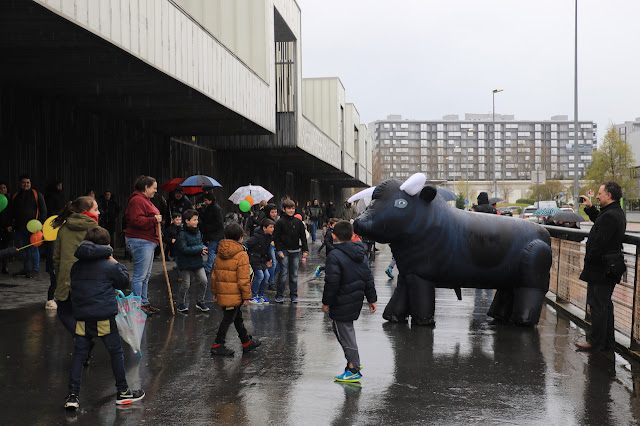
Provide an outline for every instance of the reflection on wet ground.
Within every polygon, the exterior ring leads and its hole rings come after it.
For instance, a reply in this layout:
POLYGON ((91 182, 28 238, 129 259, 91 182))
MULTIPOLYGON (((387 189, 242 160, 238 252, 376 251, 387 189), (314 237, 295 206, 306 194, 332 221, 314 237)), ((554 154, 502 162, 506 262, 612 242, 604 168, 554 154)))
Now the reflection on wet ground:
MULTIPOLYGON (((41 302, 19 309, 1 310, 0 397, 4 402, 2 424, 61 424, 66 422, 108 424, 336 424, 525 424, 529 425, 576 424, 605 425, 637 424, 640 419, 638 365, 617 355, 576 353, 572 343, 584 333, 571 322, 545 305, 538 328, 519 328, 492 324, 485 314, 492 298, 492 291, 464 289, 462 302, 456 299, 453 290, 437 290, 436 328, 386 323, 380 315, 396 284, 383 273, 391 257, 387 247, 381 245, 374 268, 379 299, 379 312, 373 315, 363 312, 356 325, 364 376, 361 387, 334 383, 332 379, 344 367, 344 358, 320 304, 323 280, 312 275, 316 265, 325 258, 314 253, 300 268, 300 304, 246 307, 246 325, 253 334, 264 339, 263 345, 254 352, 243 355, 232 329, 227 338, 237 354, 231 358, 212 358, 208 353, 222 312, 215 308, 208 314, 197 312, 171 317, 167 309, 148 320, 141 359, 125 347, 128 380, 132 388, 142 387, 148 394, 141 403, 122 410, 114 405, 114 385, 107 352, 98 342, 94 363, 84 371, 80 412, 70 415, 63 408, 73 342, 53 313, 43 310, 41 302)), ((152 301, 159 304, 166 298, 161 274, 155 274, 150 288, 152 301)))

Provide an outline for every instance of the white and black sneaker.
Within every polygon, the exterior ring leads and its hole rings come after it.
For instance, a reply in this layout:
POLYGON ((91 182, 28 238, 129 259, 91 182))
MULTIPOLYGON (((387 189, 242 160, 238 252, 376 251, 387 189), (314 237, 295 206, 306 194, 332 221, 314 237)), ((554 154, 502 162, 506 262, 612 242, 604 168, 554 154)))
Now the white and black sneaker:
POLYGON ((72 393, 67 396, 65 404, 65 409, 70 410, 77 410, 79 407, 79 396, 75 394, 72 393))
POLYGON ((146 393, 142 390, 138 390, 132 391, 129 388, 126 392, 118 392, 116 398, 116 405, 123 405, 130 404, 136 401, 143 399, 146 393))

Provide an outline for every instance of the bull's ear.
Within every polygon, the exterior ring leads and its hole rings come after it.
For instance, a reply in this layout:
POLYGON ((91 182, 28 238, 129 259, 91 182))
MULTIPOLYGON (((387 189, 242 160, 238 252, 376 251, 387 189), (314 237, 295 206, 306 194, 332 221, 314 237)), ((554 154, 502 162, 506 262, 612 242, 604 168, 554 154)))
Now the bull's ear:
POLYGON ((437 194, 437 190, 434 186, 430 185, 428 185, 423 188, 420 193, 420 198, 424 199, 425 201, 430 202, 434 199, 437 194))

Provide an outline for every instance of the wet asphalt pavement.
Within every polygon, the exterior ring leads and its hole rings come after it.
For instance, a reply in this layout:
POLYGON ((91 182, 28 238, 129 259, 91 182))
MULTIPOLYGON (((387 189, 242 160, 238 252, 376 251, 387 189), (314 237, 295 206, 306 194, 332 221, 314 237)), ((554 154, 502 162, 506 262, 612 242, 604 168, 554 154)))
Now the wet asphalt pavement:
MULTIPOLYGON (((574 351, 573 342, 585 334, 575 324, 549 306, 543 307, 540 325, 534 329, 491 324, 486 314, 493 292, 463 288, 463 300, 458 302, 452 290, 437 290, 436 328, 413 327, 409 324, 390 324, 381 318, 396 283, 383 273, 391 257, 388 247, 381 244, 374 267, 379 302, 377 314, 363 313, 355 325, 364 375, 361 387, 334 383, 333 377, 341 372, 346 362, 332 331, 329 319, 321 310, 322 278, 314 278, 314 268, 325 256, 314 254, 300 267, 299 282, 300 304, 243 307, 247 329, 264 342, 256 351, 244 355, 232 326, 226 340, 237 355, 229 358, 210 357, 209 350, 222 315, 215 305, 210 313, 192 311, 171 317, 161 263, 156 261, 149 290, 151 302, 162 308, 162 312, 148 319, 141 358, 124 345, 128 381, 131 389, 144 388, 147 396, 128 408, 117 408, 114 402, 115 388, 107 353, 101 342, 97 342, 93 363, 84 370, 79 412, 69 414, 63 408, 73 343, 53 312, 43 310, 47 286, 46 273, 37 280, 0 276, 0 293, 5 301, 0 310, 0 372, 1 424, 39 424, 263 424, 294 425, 403 424, 632 425, 640 422, 640 366, 616 354, 587 354, 574 351)), ((180 288, 174 272, 170 273, 175 296, 180 288)))

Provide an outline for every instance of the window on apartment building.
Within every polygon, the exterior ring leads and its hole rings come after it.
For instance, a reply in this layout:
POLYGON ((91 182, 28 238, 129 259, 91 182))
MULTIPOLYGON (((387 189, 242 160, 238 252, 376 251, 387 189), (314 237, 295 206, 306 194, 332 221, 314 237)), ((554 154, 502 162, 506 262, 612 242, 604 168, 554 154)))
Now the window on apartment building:
POLYGON ((437 139, 440 140, 444 138, 444 132, 440 131, 438 131, 437 134, 437 139))
POLYGON ((428 139, 428 133, 426 132, 422 132, 420 133, 420 137, 423 141, 424 140, 428 139))
POLYGON ((484 140, 485 138, 485 132, 479 132, 478 135, 478 140, 484 140))
POLYGON ((461 136, 461 132, 457 131, 449 131, 448 134, 449 137, 459 137, 461 136))
POLYGON ((540 124, 535 124, 535 131, 537 132, 542 131, 542 125, 540 124))
POLYGON ((551 124, 551 129, 552 133, 554 131, 558 131, 558 125, 556 124, 551 124))
POLYGON ((400 141, 401 145, 408 145, 409 141, 407 140, 402 140, 400 141))
POLYGON ((427 124, 420 124, 420 130, 423 131, 427 131, 428 129, 427 124))
POLYGON ((388 123, 384 123, 383 126, 383 128, 388 129, 390 128, 390 124, 388 123))
POLYGON ((395 136, 398 137, 408 137, 408 132, 402 131, 397 131, 396 133, 395 131, 395 136))
POLYGON ((437 131, 444 131, 444 124, 442 123, 438 123, 437 126, 437 131))
POLYGON ((400 128, 404 129, 408 129, 409 125, 408 123, 401 123, 400 128))

